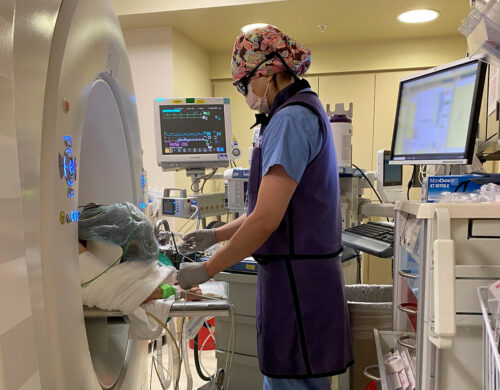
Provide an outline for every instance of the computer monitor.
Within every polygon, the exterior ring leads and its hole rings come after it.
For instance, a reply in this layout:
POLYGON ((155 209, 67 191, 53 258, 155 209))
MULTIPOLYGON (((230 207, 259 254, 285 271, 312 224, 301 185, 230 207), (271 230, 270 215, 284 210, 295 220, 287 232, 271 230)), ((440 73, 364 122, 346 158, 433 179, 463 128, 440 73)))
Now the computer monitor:
POLYGON ((154 100, 155 134, 158 165, 165 170, 177 170, 185 168, 208 168, 227 167, 231 161, 240 153, 236 142, 232 135, 231 127, 230 104, 229 98, 211 98, 171 98, 165 99, 159 98, 154 100))
POLYGON ((384 203, 392 203, 399 200, 402 200, 404 195, 403 190, 403 174, 401 165, 390 165, 390 159, 391 155, 389 150, 379 150, 377 154, 377 190, 384 203))
POLYGON ((469 58, 431 69, 404 79, 400 82, 399 93, 391 151, 391 164, 470 164, 472 160, 477 130, 487 64, 480 59, 469 58))

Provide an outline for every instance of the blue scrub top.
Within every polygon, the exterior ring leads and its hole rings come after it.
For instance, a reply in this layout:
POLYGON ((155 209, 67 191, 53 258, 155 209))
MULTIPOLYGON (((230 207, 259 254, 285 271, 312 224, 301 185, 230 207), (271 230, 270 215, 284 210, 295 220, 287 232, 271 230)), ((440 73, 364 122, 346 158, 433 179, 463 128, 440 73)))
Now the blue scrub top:
POLYGON ((323 141, 323 136, 321 132, 318 117, 310 110, 303 106, 293 105, 284 108, 274 115, 265 130, 262 143, 262 151, 263 165, 262 175, 264 176, 273 165, 281 165, 287 173, 298 184, 307 166, 319 153, 321 149, 323 141))

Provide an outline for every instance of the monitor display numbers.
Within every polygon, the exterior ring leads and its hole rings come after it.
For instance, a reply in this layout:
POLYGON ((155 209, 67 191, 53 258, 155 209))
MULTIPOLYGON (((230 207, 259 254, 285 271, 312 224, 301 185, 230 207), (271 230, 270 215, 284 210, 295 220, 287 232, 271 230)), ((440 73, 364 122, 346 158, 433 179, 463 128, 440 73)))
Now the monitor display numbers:
POLYGON ((194 154, 220 154, 227 153, 226 148, 224 112, 224 104, 209 104, 205 105, 159 105, 161 133, 162 151, 162 155, 170 155, 175 154, 179 155, 194 154))

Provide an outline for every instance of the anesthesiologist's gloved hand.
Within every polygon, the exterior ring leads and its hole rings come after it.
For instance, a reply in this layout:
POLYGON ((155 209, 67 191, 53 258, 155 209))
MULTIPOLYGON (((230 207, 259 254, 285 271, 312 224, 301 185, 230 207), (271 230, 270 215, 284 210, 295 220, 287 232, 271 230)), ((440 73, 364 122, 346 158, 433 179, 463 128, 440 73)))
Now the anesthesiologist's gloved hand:
POLYGON ((216 244, 215 229, 203 229, 184 235, 183 239, 184 241, 181 245, 179 249, 184 252, 195 251, 201 251, 206 249, 216 244))
POLYGON ((180 263, 180 269, 177 276, 177 281, 179 285, 182 289, 187 290, 194 286, 204 283, 212 277, 206 272, 203 262, 194 262, 192 263, 180 263))

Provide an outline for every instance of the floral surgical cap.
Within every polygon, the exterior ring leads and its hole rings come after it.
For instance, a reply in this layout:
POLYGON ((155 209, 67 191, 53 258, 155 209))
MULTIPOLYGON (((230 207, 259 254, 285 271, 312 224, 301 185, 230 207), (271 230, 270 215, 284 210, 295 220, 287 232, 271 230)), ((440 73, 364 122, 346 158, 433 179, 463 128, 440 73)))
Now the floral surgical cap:
MULTIPOLYGON (((275 52, 279 53, 293 73, 298 76, 306 73, 310 66, 311 62, 311 53, 309 49, 281 31, 273 26, 269 25, 263 28, 258 28, 238 36, 234 46, 231 64, 232 75, 233 81, 237 81, 265 59, 265 55, 275 52)), ((275 57, 264 64, 256 71, 255 75, 271 75, 286 69, 281 61, 275 57)))

